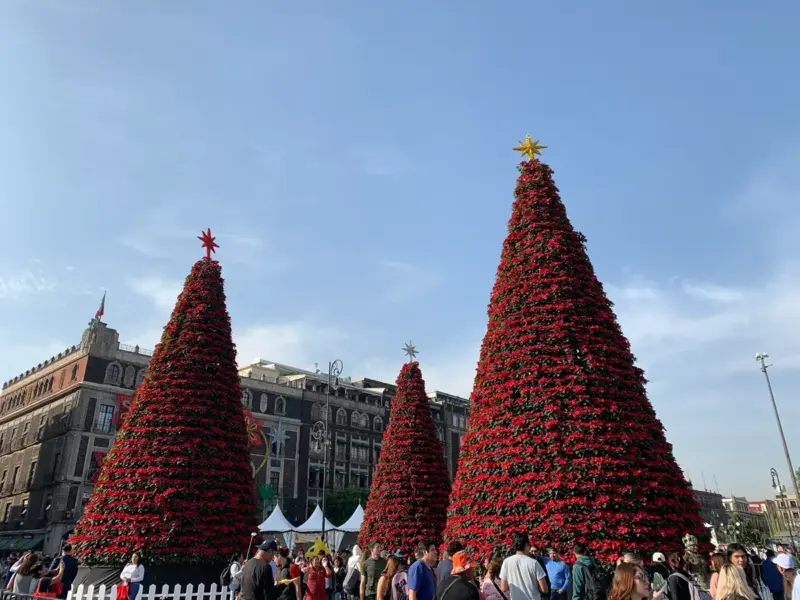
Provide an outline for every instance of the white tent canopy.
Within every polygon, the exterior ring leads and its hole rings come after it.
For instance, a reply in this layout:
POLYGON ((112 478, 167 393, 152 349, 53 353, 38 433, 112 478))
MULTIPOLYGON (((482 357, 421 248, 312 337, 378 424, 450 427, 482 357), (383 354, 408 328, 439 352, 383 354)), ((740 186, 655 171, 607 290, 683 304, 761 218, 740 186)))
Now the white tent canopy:
POLYGON ((334 525, 329 522, 324 516, 320 507, 317 505, 314 511, 307 521, 293 530, 299 533, 321 533, 323 530, 323 522, 324 524, 324 530, 327 532, 336 529, 334 525))
POLYGON ((295 529, 284 516, 280 508, 277 504, 269 517, 259 526, 259 532, 266 533, 282 533, 287 547, 291 548, 293 544, 294 533, 295 529))
POLYGON ((340 526, 334 529, 345 532, 358 532, 363 522, 364 516, 364 511, 360 503, 359 503, 353 513, 347 521, 340 526))
MULTIPOLYGON (((334 541, 335 551, 339 550, 341 545, 347 534, 357 534, 359 531, 364 519, 364 511, 360 503, 359 504, 350 517, 344 524, 336 528, 333 541, 334 541)), ((356 537, 355 535, 350 535, 349 538, 354 542, 356 537)))

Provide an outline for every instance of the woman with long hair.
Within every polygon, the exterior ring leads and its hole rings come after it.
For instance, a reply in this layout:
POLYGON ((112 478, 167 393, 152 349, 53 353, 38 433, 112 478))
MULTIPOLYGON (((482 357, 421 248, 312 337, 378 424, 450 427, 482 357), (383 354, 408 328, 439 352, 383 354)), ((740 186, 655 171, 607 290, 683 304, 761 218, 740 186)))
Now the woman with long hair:
POLYGON ((24 556, 19 567, 10 580, 7 586, 7 590, 11 591, 15 594, 31 595, 31 588, 36 572, 36 567, 39 563, 38 555, 31 553, 24 556))
POLYGON ((607 600, 644 600, 650 596, 650 584, 649 579, 643 568, 636 564, 621 562, 615 571, 611 589, 607 600))
POLYGON ((480 592, 486 600, 510 600, 502 591, 500 587, 500 573, 502 565, 500 561, 497 557, 491 557, 485 561, 484 566, 486 570, 486 574, 481 581, 480 592))
POLYGON ((244 557, 243 553, 241 551, 236 553, 231 557, 231 561, 229 567, 229 571, 230 581, 228 586, 230 593, 230 600, 236 600, 237 595, 241 586, 241 574, 244 557))
POLYGON ((391 583, 395 575, 400 570, 401 562, 399 558, 393 555, 388 558, 386 566, 379 579, 377 589, 376 600, 391 600, 392 587, 391 583))
POLYGON ((136 598, 145 574, 145 570, 141 562, 139 553, 133 553, 130 561, 124 568, 120 576, 122 583, 128 586, 128 596, 129 600, 136 600, 136 598))
POLYGON ((725 563, 720 569, 716 587, 716 591, 715 600, 755 600, 756 596, 747 581, 745 572, 742 568, 730 563, 725 563))
POLYGON ((720 552, 714 552, 711 556, 711 560, 710 560, 713 571, 710 578, 710 582, 709 591, 712 597, 716 597, 716 590, 720 571, 722 567, 726 562, 726 555, 720 552))

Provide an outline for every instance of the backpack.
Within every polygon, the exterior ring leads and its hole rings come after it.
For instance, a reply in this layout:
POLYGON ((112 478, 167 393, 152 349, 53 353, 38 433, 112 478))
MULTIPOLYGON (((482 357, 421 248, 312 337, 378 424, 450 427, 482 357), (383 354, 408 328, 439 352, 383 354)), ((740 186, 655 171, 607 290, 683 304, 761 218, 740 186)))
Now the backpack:
MULTIPOLYGON (((692 600, 713 600, 711 594, 707 591, 701 588, 693 581, 679 573, 673 573, 668 577, 667 582, 674 577, 680 578, 688 583, 692 600)), ((667 586, 667 596, 669 597, 669 589, 667 586)), ((669 598, 671 600, 679 600, 677 599, 669 598)))
POLYGON ((346 574, 343 584, 344 591, 349 595, 354 596, 358 596, 360 592, 360 572, 358 564, 346 574))
POLYGON ((232 562, 224 569, 220 575, 220 582, 223 587, 227 588, 231 581, 231 570, 232 562))
POLYGON ((392 578, 392 600, 408 600, 407 583, 407 571, 400 571, 392 578))
POLYGON ((607 600, 607 594, 608 584, 602 574, 595 565, 590 566, 580 565, 584 576, 584 592, 585 600, 607 600))

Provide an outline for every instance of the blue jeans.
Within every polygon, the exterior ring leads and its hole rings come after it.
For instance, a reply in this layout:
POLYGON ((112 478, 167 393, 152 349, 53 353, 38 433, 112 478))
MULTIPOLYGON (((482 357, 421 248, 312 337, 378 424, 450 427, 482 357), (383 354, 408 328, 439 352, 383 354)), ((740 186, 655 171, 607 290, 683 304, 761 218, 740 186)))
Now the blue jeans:
POLYGON ((141 584, 140 582, 131 582, 129 585, 129 589, 128 600, 136 600, 141 584))
POLYGON ((230 600, 234 600, 236 599, 236 595, 239 590, 239 584, 237 583, 230 583, 228 587, 230 592, 230 600))

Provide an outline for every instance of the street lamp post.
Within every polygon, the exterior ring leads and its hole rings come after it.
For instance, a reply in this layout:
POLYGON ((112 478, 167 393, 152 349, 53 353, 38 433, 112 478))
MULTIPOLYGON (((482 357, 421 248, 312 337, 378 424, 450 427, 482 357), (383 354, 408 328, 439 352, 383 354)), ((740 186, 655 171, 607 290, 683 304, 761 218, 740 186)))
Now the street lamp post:
POLYGON ((338 388, 339 378, 343 369, 343 364, 341 360, 337 359, 329 363, 328 378, 325 396, 326 398, 324 419, 315 423, 312 428, 312 437, 315 441, 317 451, 323 449, 323 461, 322 510, 322 515, 321 536, 324 541, 325 537, 325 516, 328 461, 328 449, 331 444, 331 437, 329 428, 330 394, 331 390, 338 388))
POLYGON ((795 499, 800 501, 800 489, 798 489, 798 485, 783 429, 770 380, 768 373, 768 368, 773 365, 766 365, 766 360, 770 356, 765 353, 758 353, 755 357, 756 361, 760 363, 760 370, 764 373, 781 440, 783 447, 785 457, 789 471, 795 494, 795 499))
MULTIPOLYGON (((777 470, 771 467, 770 472, 771 474, 773 487, 776 492, 776 496, 780 499, 786 498, 783 490, 777 470)), ((792 546, 796 554, 797 549, 791 525, 792 519, 792 512, 790 506, 786 506, 787 512, 786 524, 792 546)))

